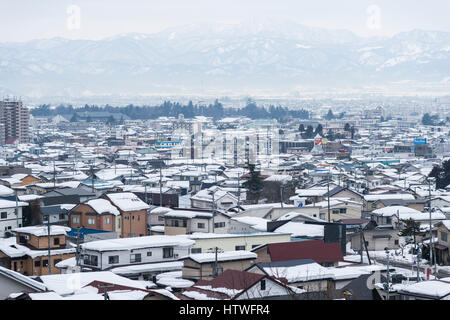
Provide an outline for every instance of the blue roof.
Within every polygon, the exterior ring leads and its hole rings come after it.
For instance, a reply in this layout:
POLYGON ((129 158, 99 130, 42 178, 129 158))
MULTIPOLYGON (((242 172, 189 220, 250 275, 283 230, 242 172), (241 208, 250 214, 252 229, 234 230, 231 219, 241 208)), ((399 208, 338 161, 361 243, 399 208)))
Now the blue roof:
POLYGON ((76 238, 78 234, 78 230, 80 230, 79 234, 80 238, 80 239, 84 239, 84 235, 89 234, 103 233, 112 232, 103 230, 86 228, 72 228, 70 232, 67 233, 67 236, 76 238))

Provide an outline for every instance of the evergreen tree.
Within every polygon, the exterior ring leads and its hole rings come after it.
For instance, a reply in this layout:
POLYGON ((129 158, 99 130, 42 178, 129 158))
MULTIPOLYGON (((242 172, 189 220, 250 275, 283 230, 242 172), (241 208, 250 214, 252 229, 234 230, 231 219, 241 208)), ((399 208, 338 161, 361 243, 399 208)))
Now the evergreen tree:
POLYGON ((331 120, 336 118, 331 109, 329 109, 327 115, 325 117, 326 120, 331 120))
POLYGON ((404 221, 404 226, 402 230, 400 231, 399 235, 402 236, 406 236, 413 237, 414 244, 414 248, 417 248, 417 245, 416 236, 423 235, 423 234, 420 229, 420 223, 410 218, 410 219, 404 221))
POLYGON ((422 124, 425 125, 434 125, 434 124, 430 115, 428 114, 430 113, 425 113, 422 118, 422 124))
POLYGON ((299 132, 304 132, 305 130, 305 128, 303 124, 300 124, 299 128, 299 132))
POLYGON ((255 170, 255 165, 253 164, 249 164, 248 167, 250 172, 250 176, 248 180, 242 185, 249 190, 249 195, 248 193, 249 200, 253 200, 258 201, 261 194, 261 192, 263 188, 263 184, 262 179, 260 175, 260 172, 255 170))
POLYGON ((323 133, 323 126, 320 124, 318 124, 317 128, 316 126, 315 134, 320 134, 322 137, 323 133))
POLYGON ((77 122, 78 121, 78 117, 76 113, 74 113, 70 120, 70 122, 77 122))
POLYGON ((350 124, 348 123, 346 123, 344 127, 344 131, 349 131, 347 132, 351 131, 350 124))
POLYGON ((434 177, 436 180, 436 188, 439 189, 443 189, 450 185, 450 160, 449 160, 442 162, 442 166, 434 166, 431 172, 430 171, 429 177, 434 177))
POLYGON ((312 126, 310 125, 308 125, 305 132, 303 133, 302 137, 305 139, 309 139, 313 138, 314 130, 312 126))
POLYGON ((350 130, 351 134, 351 139, 354 139, 355 135, 355 131, 356 131, 353 125, 350 130))

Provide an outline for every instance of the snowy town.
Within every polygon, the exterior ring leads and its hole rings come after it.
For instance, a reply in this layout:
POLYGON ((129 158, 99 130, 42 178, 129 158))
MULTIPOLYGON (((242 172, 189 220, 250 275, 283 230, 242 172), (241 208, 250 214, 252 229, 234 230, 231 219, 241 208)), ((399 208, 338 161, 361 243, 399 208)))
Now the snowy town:
POLYGON ((163 318, 191 319, 251 316, 274 318, 283 311, 299 317, 302 303, 313 311, 329 311, 347 317, 357 315, 349 301, 376 301, 384 306, 377 310, 394 317, 383 308, 389 304, 405 318, 407 309, 417 319, 419 309, 436 312, 434 308, 398 307, 409 301, 450 300, 450 25, 448 0, 419 1, 247 0, 150 0, 0 0, 0 301, 11 307, 12 316, 23 316, 23 311, 54 317, 87 309, 68 306, 56 314, 57 302, 98 300, 88 317, 105 319, 128 311, 125 317, 152 316, 162 310, 163 318), (49 307, 19 308, 14 303, 49 302, 49 307), (339 304, 346 309, 314 308, 313 304, 339 304), (127 310, 117 301, 118 313, 110 300, 133 303, 127 310))
POLYGON ((72 116, 35 116, 20 100, 6 99, 0 103, 1 112, 15 114, 22 124, 14 131, 5 123, 0 182, 1 204, 0 235, 0 298, 11 300, 274 300, 411 300, 420 299, 445 300, 450 298, 450 265, 448 236, 450 229, 450 153, 448 115, 435 116, 435 125, 425 125, 427 116, 415 113, 399 116, 380 106, 335 116, 331 109, 311 113, 308 119, 258 120, 244 117, 215 119, 206 116, 184 117, 160 117, 154 120, 132 120, 120 113, 90 112, 87 120, 84 113, 75 111, 72 116))

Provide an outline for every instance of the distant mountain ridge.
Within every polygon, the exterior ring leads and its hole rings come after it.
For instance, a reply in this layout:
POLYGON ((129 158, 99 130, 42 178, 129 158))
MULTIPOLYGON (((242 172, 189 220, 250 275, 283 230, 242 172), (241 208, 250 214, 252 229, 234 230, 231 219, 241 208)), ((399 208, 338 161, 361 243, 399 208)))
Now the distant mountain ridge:
POLYGON ((153 34, 134 33, 115 36, 100 40, 71 40, 59 38, 34 40, 23 43, 0 43, 0 94, 11 94, 31 97, 54 96, 85 96, 103 94, 181 93, 221 90, 245 92, 254 89, 292 91, 299 87, 308 86, 328 88, 376 86, 387 86, 391 83, 423 82, 450 85, 450 32, 415 30, 401 33, 389 38, 362 38, 346 30, 330 30, 308 27, 293 23, 280 24, 192 25, 169 29, 153 34))

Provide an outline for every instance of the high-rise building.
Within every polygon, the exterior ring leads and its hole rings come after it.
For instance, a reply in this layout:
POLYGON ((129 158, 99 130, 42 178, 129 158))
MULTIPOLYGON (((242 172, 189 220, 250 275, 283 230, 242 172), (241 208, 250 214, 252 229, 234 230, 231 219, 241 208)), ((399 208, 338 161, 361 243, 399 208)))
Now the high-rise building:
POLYGON ((3 101, 0 101, 0 144, 10 143, 16 141, 20 143, 25 143, 29 142, 29 112, 27 108, 23 106, 22 101, 13 99, 15 100, 4 99, 3 101))

